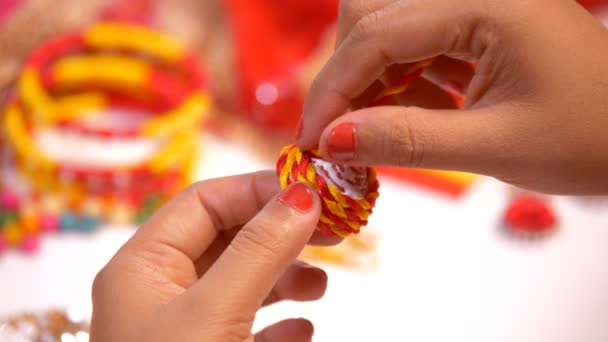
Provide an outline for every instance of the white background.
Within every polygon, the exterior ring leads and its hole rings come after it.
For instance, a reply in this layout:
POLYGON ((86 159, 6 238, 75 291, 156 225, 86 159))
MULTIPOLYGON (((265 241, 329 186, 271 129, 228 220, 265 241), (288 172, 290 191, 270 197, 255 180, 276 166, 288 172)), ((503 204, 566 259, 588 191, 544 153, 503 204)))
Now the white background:
MULTIPOLYGON (((376 340, 405 341, 461 341, 465 342, 512 341, 568 341, 605 342, 608 338, 608 210, 581 205, 573 198, 559 198, 555 203, 560 216, 560 229, 555 235, 540 241, 526 242, 506 237, 500 233, 501 216, 507 200, 506 188, 495 180, 484 179, 463 198, 455 200, 411 186, 384 181, 380 198, 368 229, 375 229, 380 238, 378 249, 380 264, 375 270, 361 272, 329 267, 330 284, 326 297, 322 301, 311 303, 283 303, 261 311, 255 329, 287 317, 308 317, 316 324, 315 341, 361 341, 376 340)), ((31 258, 13 252, 0 257, 0 315, 25 310, 43 310, 56 305, 85 313, 90 312, 90 287, 95 274, 133 232, 130 227, 109 227, 92 236, 60 235, 44 239, 40 253, 31 258)), ((250 157, 250 152, 206 138, 201 179, 271 168, 250 157)))

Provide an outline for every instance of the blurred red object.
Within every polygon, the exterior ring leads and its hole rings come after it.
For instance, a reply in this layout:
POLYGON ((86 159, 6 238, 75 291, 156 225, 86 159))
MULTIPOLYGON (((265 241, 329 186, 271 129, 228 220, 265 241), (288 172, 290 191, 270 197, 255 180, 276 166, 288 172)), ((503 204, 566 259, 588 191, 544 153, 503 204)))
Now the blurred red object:
POLYGON ((304 95, 297 82, 297 70, 318 46, 324 35, 337 18, 338 0, 266 0, 262 1, 240 0, 223 0, 226 10, 236 49, 236 68, 239 75, 240 89, 240 108, 252 120, 263 127, 275 132, 292 133, 301 114, 304 95))
POLYGON ((608 5, 608 0, 578 0, 579 3, 586 8, 590 10, 594 10, 594 9, 608 5))
POLYGON ((556 220, 554 212, 547 202, 537 196, 525 195, 516 197, 508 206, 505 216, 505 222, 509 230, 513 232, 534 235, 545 233, 554 229, 556 225, 556 220))

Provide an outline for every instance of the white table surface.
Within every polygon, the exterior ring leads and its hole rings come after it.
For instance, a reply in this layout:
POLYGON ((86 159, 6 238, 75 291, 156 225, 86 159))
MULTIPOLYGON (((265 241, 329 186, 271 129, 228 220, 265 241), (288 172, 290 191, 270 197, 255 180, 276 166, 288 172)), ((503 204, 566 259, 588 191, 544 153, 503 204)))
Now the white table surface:
MULTIPOLYGON (((506 199, 504 185, 489 179, 479 182, 463 199, 453 200, 413 186, 384 181, 380 198, 369 226, 379 234, 378 250, 380 261, 378 268, 368 272, 358 272, 328 266, 330 281, 325 299, 312 303, 282 303, 260 311, 255 326, 256 330, 265 325, 289 317, 307 317, 316 324, 315 341, 393 341, 440 342, 565 341, 608 342, 608 210, 590 209, 569 198, 560 198, 555 202, 561 221, 559 233, 544 240, 528 243, 507 238, 500 233, 499 226, 506 199)), ((61 235, 45 238, 40 252, 32 257, 11 253, 0 257, 0 315, 25 310, 43 310, 53 306, 66 307, 86 315, 90 310, 90 287, 96 273, 134 231, 128 227, 108 227, 91 236, 61 235)), ((207 139, 200 173, 201 179, 272 168, 258 161, 242 148, 207 139), (230 162, 238 157, 241 163, 230 162)))
MULTIPOLYGON (((309 303, 281 303, 262 310, 255 321, 255 330, 279 320, 291 317, 307 317, 315 323, 315 341, 510 342, 608 342, 608 206, 594 209, 582 206, 573 198, 557 198, 555 202, 560 221, 559 231, 547 239, 528 243, 507 238, 499 232, 500 218, 506 204, 505 186, 496 181, 486 178, 474 187, 463 199, 453 200, 414 186, 386 181, 382 183, 381 196, 369 227, 379 234, 379 266, 372 271, 360 272, 328 266, 329 284, 327 293, 321 301, 309 303)), ((44 239, 39 253, 32 257, 14 253, 0 256, 0 316, 26 310, 43 310, 54 307, 68 308, 73 315, 87 317, 91 309, 90 288, 95 274, 134 232, 132 227, 106 227, 94 235, 57 235, 44 239)), ((273 168, 251 157, 246 149, 206 138, 199 178, 204 179, 273 168)), ((608 8, 596 14, 607 24, 608 8)))

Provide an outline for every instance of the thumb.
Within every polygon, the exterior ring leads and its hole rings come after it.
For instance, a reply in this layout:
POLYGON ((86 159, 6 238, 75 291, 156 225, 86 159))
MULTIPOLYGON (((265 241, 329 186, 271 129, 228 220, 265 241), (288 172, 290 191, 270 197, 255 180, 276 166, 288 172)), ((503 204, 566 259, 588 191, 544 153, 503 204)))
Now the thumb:
POLYGON ((494 164, 501 159, 507 160, 510 127, 512 119, 509 115, 498 115, 494 112, 490 113, 484 109, 472 110, 432 110, 414 107, 388 106, 369 108, 351 112, 340 117, 327 126, 320 137, 319 146, 322 155, 329 160, 351 165, 397 166, 474 172, 491 175, 494 164))
POLYGON ((245 320, 249 316, 253 316, 289 265, 300 253, 310 238, 318 223, 321 209, 320 199, 313 190, 303 183, 294 183, 272 200, 250 221, 241 229, 216 262, 196 285, 189 290, 195 302, 204 303, 205 317, 222 316, 227 319, 236 320, 245 320))

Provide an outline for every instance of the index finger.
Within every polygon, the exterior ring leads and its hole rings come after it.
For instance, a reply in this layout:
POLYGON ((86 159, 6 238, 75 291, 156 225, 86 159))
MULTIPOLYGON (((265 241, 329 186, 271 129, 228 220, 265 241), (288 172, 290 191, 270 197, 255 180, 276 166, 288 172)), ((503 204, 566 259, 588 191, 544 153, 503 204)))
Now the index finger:
MULTIPOLYGON (((477 14, 471 13, 471 6, 454 1, 423 1, 415 0, 394 2, 386 7, 371 13, 359 20, 317 76, 311 87, 305 102, 303 113, 302 130, 297 142, 300 147, 307 149, 316 147, 320 135, 324 128, 336 118, 345 113, 353 100, 359 96, 393 64, 413 63, 429 59, 450 52, 457 52, 460 56, 486 52, 485 48, 478 46, 472 50, 471 45, 485 45, 487 41, 476 42, 474 31, 480 29, 480 25, 473 25, 478 19, 477 14)), ((483 8, 476 12, 483 13, 483 8)))
POLYGON ((336 48, 339 46, 359 20, 360 20, 368 14, 381 9, 395 0, 346 0, 340 1, 339 8, 338 21, 336 37, 336 48))

